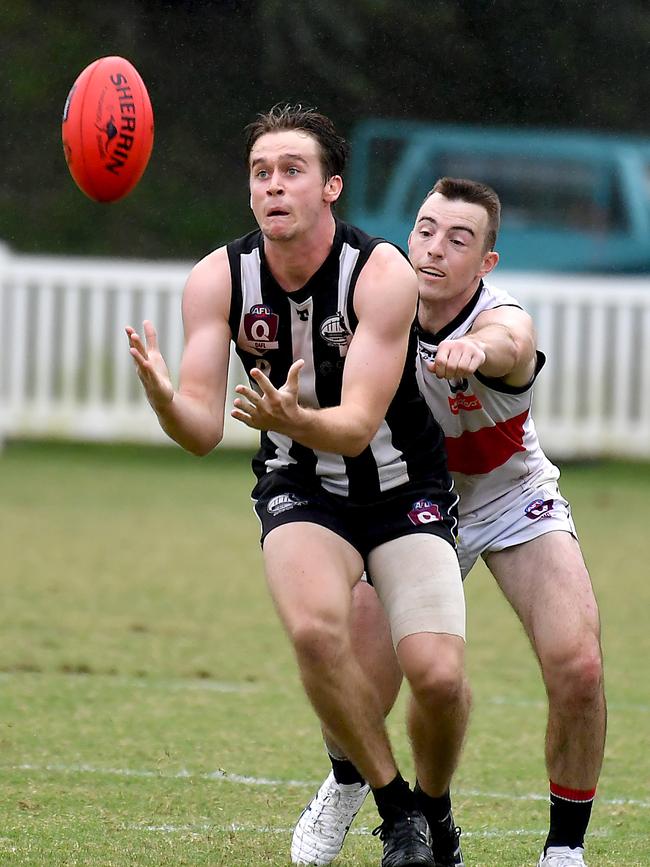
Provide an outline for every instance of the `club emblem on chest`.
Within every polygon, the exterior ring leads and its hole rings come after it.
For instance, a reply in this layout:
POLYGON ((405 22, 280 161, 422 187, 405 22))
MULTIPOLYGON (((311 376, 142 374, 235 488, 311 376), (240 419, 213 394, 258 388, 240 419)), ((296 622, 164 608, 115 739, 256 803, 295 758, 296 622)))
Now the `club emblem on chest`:
POLYGON ((245 337, 253 349, 262 352, 279 348, 277 339, 279 324, 279 318, 267 304, 255 304, 243 318, 243 326, 245 337))

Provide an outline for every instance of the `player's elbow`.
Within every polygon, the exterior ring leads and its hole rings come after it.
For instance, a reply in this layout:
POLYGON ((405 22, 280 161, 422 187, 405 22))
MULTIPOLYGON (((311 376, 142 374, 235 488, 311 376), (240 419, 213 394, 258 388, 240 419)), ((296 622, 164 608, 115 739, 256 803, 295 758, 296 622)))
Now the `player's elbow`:
POLYGON ((377 431, 378 426, 366 421, 361 423, 351 431, 346 443, 345 444, 345 450, 341 452, 344 457, 348 457, 355 458, 362 454, 369 446, 377 431))
POLYGON ((220 443, 223 438, 223 430, 215 430, 203 432, 201 436, 196 437, 183 444, 184 448, 196 457, 204 457, 211 453, 220 443))
POLYGON ((219 444, 220 440, 212 442, 204 442, 193 444, 186 449, 196 457, 204 457, 211 453, 214 449, 219 444))
POLYGON ((512 342, 513 367, 524 363, 530 359, 535 358, 536 352, 536 346, 534 338, 530 335, 523 335, 521 336, 514 336, 512 342))
POLYGON ((341 450, 342 457, 355 458, 362 454, 369 444, 369 442, 361 441, 352 441, 348 444, 346 444, 345 448, 341 450))

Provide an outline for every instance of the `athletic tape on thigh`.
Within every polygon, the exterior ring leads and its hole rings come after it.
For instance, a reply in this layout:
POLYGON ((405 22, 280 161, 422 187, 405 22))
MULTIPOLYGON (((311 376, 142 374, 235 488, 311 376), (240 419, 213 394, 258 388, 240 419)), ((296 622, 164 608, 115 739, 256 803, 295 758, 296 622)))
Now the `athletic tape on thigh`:
POLYGON ((385 543, 372 551, 368 559, 373 584, 386 611, 390 623, 393 643, 396 648, 400 640, 408 635, 426 632, 455 634, 465 639, 465 600, 457 557, 451 545, 439 537, 426 534, 413 534, 385 543))

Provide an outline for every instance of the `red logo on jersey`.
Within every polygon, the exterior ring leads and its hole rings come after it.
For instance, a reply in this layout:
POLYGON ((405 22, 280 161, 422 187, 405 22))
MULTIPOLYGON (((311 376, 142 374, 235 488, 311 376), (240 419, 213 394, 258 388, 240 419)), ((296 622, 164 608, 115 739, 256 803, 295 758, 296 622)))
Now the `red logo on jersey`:
POLYGON ((263 351, 278 348, 277 338, 279 318, 268 305, 259 304, 251 307, 249 312, 245 314, 243 323, 245 336, 256 350, 263 351))
POLYGON ((452 414, 458 415, 461 410, 468 411, 478 410, 482 409, 482 404, 476 395, 472 394, 466 394, 463 392, 458 392, 456 395, 448 397, 449 404, 452 414))

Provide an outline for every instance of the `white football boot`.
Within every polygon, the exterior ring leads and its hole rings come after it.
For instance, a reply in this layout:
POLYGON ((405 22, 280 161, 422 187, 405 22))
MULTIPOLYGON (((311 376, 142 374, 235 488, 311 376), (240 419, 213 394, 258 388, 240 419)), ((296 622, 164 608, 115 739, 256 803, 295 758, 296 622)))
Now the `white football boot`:
POLYGON ((573 849, 568 847, 560 846, 562 847, 549 847, 545 855, 542 852, 537 867, 588 867, 583 859, 584 849, 579 847, 573 849))
POLYGON ((361 808, 370 789, 369 785, 357 783, 347 785, 338 783, 331 771, 315 796, 303 811, 294 829, 291 847, 291 859, 293 864, 304 865, 327 865, 339 854, 350 825, 361 808))

